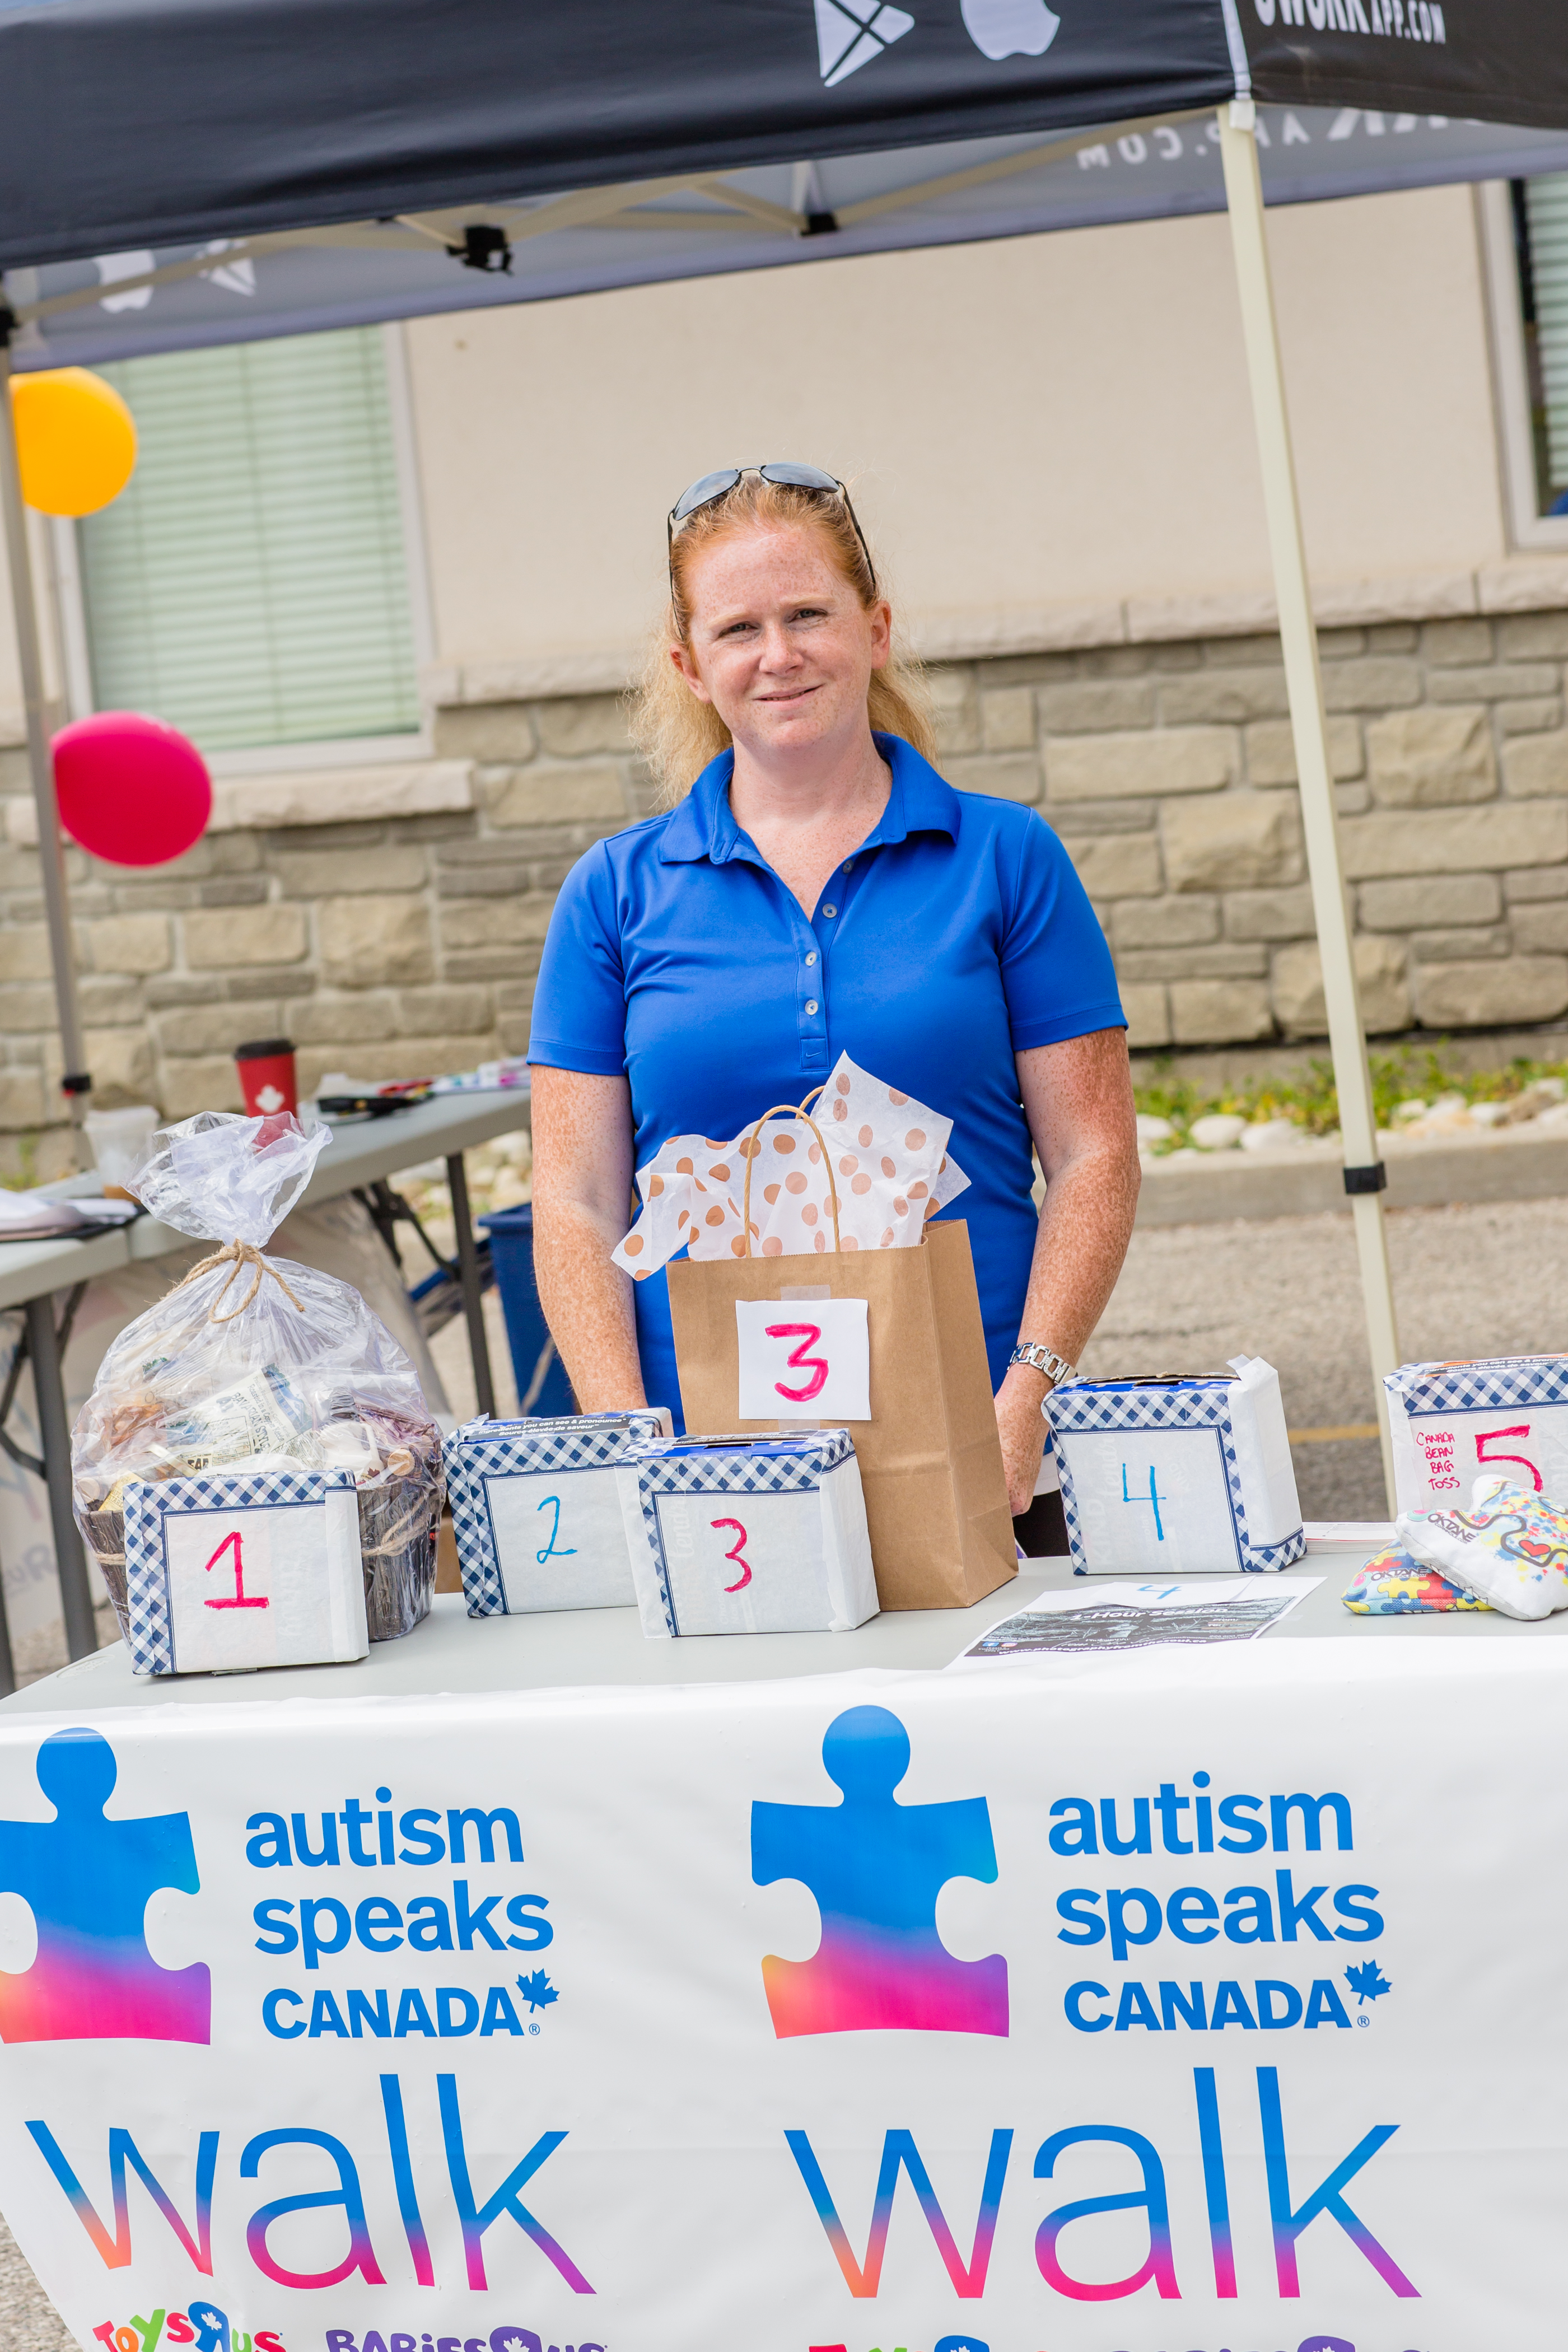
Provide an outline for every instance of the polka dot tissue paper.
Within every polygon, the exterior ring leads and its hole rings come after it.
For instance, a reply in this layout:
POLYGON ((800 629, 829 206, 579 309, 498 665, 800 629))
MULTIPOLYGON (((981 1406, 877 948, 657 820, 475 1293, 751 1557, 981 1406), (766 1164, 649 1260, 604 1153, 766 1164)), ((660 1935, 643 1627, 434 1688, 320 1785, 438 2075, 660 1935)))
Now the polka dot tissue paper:
POLYGON ((914 1245, 927 1219, 968 1187, 969 1180, 945 1152, 952 1122, 859 1068, 842 1055, 811 1117, 811 1101, 777 1121, 767 1112, 740 1137, 721 1143, 695 1134, 672 1138, 637 1174, 643 1206, 635 1224, 611 1255, 634 1279, 647 1277, 686 1246, 691 1258, 771 1256, 914 1245))

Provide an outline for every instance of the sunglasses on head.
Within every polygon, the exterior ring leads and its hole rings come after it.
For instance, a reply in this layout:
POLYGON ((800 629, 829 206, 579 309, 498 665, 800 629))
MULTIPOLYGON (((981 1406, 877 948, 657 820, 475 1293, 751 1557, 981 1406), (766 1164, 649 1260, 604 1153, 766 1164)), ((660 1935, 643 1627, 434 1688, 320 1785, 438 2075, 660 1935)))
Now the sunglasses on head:
POLYGON ((667 541, 671 559, 671 584, 673 593, 672 551, 676 530, 700 509, 725 497, 751 471, 767 482, 841 498, 864 553, 871 585, 875 589, 876 578, 869 550, 845 485, 836 478, 811 466, 787 462, 772 462, 753 467, 731 467, 705 475, 689 484, 667 518, 667 541))

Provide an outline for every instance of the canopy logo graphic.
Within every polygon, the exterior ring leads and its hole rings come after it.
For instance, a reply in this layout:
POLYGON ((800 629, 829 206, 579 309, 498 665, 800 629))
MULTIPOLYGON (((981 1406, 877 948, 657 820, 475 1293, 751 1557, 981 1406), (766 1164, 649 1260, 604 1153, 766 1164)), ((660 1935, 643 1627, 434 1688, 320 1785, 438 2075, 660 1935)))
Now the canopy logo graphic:
POLYGON ((116 1760, 108 1741, 92 1729, 79 1727, 54 1733, 40 1746, 35 1764, 38 1784, 57 1812, 51 1822, 0 1821, 0 1891, 19 1895, 32 1911, 37 1939, 36 1960, 25 1972, 0 1975, 0 2041, 6 2042, 126 2038, 207 2043, 210 2040, 210 1974, 204 1962, 178 1970, 163 1969, 148 1951, 143 1926, 147 1902, 159 1888, 195 1894, 200 1885, 188 1813, 110 1821, 103 1812, 118 1779, 116 1760))
MULTIPOLYGON (((888 0, 814 0, 821 78, 826 86, 833 88, 878 57, 914 27, 915 18, 888 0)), ((1014 55, 1038 57, 1050 47, 1062 21, 1043 0, 961 0, 962 16, 968 36, 984 56, 994 62, 1014 55)))
POLYGON ((971 1963, 954 1958, 939 1939, 934 1915, 939 1894, 951 1878, 995 1883, 998 1869, 985 1798, 920 1805, 900 1805, 894 1793, 910 1766, 910 1740, 899 1717, 882 1707, 864 1705, 841 1713, 829 1726, 821 1746, 824 1767, 843 1793, 840 1804, 826 1806, 753 1802, 752 1822, 752 1880, 761 1886, 793 1878, 804 1883, 818 1901, 822 1931, 818 1952, 805 1962, 767 1956, 761 1966, 776 2038, 839 2032, 899 2029, 1007 2035, 1007 1961, 998 1954, 971 1963))

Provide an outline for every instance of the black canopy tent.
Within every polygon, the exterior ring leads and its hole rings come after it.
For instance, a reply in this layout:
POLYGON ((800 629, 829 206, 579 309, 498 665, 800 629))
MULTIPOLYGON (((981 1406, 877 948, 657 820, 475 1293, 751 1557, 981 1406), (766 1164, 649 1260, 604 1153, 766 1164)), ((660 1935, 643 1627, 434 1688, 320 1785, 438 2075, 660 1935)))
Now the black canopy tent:
MULTIPOLYGON (((35 366, 816 257, 1215 206, 1223 194, 1231 217, 1328 1015, 1375 1374, 1399 1361, 1372 1106, 1265 236, 1263 160, 1277 200, 1568 168, 1568 53, 1548 9, 1523 0, 581 0, 521 8, 510 0, 0 0, 0 391, 12 365, 35 366)), ((86 1091, 33 600, 8 399, 0 399, 0 476, 68 1093, 86 1091)))

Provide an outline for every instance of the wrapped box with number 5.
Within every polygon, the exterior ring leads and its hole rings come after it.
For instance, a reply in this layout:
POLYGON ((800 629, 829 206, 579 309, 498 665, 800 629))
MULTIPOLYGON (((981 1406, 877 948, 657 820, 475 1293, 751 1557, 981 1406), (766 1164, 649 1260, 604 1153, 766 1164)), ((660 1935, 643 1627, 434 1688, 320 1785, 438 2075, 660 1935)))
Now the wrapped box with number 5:
POLYGON ((468 1613, 474 1617, 554 1610, 632 1605, 637 1599, 614 1467, 637 1443, 668 1436, 672 1421, 667 1407, 637 1411, 498 1422, 483 1416, 460 1427, 444 1444, 444 1460, 468 1613))
POLYGON ((363 1659, 369 1644, 357 1492, 351 1470, 306 1471, 284 1455, 256 1458, 244 1467, 160 1481, 128 1480, 124 1495, 127 1643, 134 1674, 153 1675, 235 1672, 363 1659))
POLYGON ((616 1472, 645 1635, 656 1638, 725 1633, 851 1630, 879 1612, 862 1491, 853 1443, 847 1429, 829 1429, 799 1435, 670 1440, 633 1446, 616 1472))
POLYGON ((1568 1497, 1568 1356, 1542 1355, 1406 1365, 1385 1378, 1399 1512, 1421 1512, 1468 1497, 1475 1479, 1491 1470, 1530 1492, 1568 1497))

